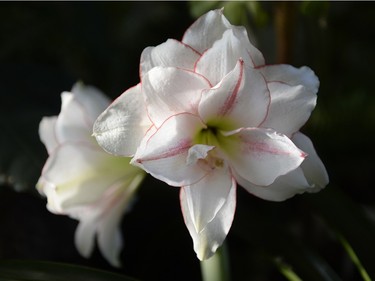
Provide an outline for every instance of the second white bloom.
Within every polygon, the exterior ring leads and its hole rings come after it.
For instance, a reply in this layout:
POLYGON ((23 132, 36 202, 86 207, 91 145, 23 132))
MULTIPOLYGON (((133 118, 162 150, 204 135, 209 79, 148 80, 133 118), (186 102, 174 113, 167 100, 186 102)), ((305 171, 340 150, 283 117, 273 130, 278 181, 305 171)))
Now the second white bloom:
POLYGON ((47 197, 47 207, 52 213, 67 215, 80 221, 75 235, 75 243, 78 250, 84 257, 89 257, 94 250, 95 240, 97 239, 99 248, 104 257, 114 266, 120 266, 120 260, 119 256, 123 245, 122 234, 120 230, 120 222, 145 174, 142 170, 129 164, 130 158, 116 157, 105 152, 98 145, 92 135, 92 127, 96 117, 109 105, 110 100, 96 88, 82 85, 78 83, 73 87, 72 91, 62 93, 62 105, 60 115, 51 117, 44 117, 40 123, 39 132, 42 141, 46 147, 49 155, 37 185, 39 192, 47 197))

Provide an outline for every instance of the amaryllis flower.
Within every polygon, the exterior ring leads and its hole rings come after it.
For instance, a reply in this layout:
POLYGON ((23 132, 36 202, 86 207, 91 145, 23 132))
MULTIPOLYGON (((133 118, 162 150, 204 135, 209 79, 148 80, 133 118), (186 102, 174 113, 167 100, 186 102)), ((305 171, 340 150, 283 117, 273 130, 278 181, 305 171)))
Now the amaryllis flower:
POLYGON ((47 207, 52 213, 67 215, 79 221, 75 236, 75 243, 78 250, 83 257, 89 257, 94 249, 94 243, 97 238, 99 248, 106 259, 114 266, 120 266, 119 255, 123 244, 119 225, 123 214, 132 200, 135 192, 145 174, 142 170, 129 164, 129 158, 117 157, 104 152, 92 136, 92 126, 98 115, 109 105, 110 101, 96 88, 77 83, 70 92, 63 92, 61 96, 62 100, 61 112, 58 116, 44 117, 40 124, 39 130, 40 138, 47 148, 49 155, 37 185, 39 192, 47 197, 47 207))
POLYGON ((289 65, 265 65, 263 56, 249 41, 245 28, 231 25, 223 15, 221 10, 213 10, 202 16, 186 31, 182 41, 169 40, 159 46, 146 48, 142 53, 140 67, 141 83, 127 91, 98 118, 94 126, 94 133, 100 145, 109 152, 124 156, 133 156, 132 163, 170 185, 182 187, 180 195, 182 211, 186 225, 194 242, 194 248, 200 260, 209 258, 223 242, 232 224, 236 202, 236 187, 238 183, 251 193, 266 200, 282 201, 299 193, 318 191, 328 183, 327 173, 310 140, 299 131, 309 117, 316 103, 319 80, 309 67, 296 68, 289 65))

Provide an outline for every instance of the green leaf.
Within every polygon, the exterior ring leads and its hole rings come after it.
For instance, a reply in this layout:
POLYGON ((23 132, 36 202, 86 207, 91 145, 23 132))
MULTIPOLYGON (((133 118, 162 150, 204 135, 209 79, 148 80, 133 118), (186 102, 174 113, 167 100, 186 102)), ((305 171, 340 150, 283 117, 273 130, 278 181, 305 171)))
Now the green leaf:
POLYGON ((275 263, 279 270, 284 276, 284 277, 290 281, 302 281, 302 279, 293 271, 292 267, 288 265, 280 259, 275 259, 275 263))
POLYGON ((337 274, 326 261, 326 260, 317 253, 305 245, 297 243, 291 242, 283 252, 287 260, 294 266, 296 273, 304 280, 340 281, 341 279, 337 274))
POLYGON ((300 5, 300 9, 302 13, 302 14, 314 17, 326 16, 328 13, 329 8, 330 4, 328 1, 302 1, 300 5))
POLYGON ((340 236, 339 239, 345 250, 352 261, 358 270, 364 281, 371 281, 371 279, 366 271, 363 266, 360 260, 356 254, 353 249, 348 242, 344 237, 340 236))
POLYGON ((128 277, 108 272, 90 268, 67 264, 47 262, 35 261, 7 260, 0 260, 0 280, 23 281, 66 281, 70 280, 75 281, 136 281, 135 279, 128 277))
POLYGON ((252 19, 253 19, 255 24, 259 27, 262 27, 267 26, 265 25, 269 23, 269 16, 262 6, 262 5, 263 4, 258 1, 247 1, 245 2, 244 2, 250 14, 252 19))
POLYGON ((192 1, 188 2, 190 13, 194 18, 197 18, 201 16, 208 11, 219 7, 220 5, 219 1, 192 1))
POLYGON ((306 200, 310 205, 315 213, 319 215, 331 229, 343 236, 348 242, 356 253, 362 264, 371 278, 375 280, 374 256, 375 258, 375 244, 372 242, 375 236, 375 224, 369 219, 360 205, 356 203, 349 197, 337 188, 331 185, 327 188, 318 194, 311 196, 306 196, 306 200))
MULTIPOLYGON (((274 265, 274 258, 280 259, 291 267, 295 273, 304 281, 313 281, 317 280, 328 281, 340 281, 341 279, 331 266, 321 254, 313 249, 309 242, 305 240, 293 230, 294 226, 293 219, 299 219, 296 222, 302 226, 303 222, 300 216, 293 217, 296 213, 291 207, 293 200, 287 202, 279 203, 268 202, 259 200, 252 200, 252 204, 242 204, 247 199, 238 196, 237 212, 236 221, 232 230, 234 234, 239 236, 249 244, 251 249, 259 251, 263 255, 271 258, 274 265), (244 227, 250 224, 252 226, 250 231, 244 227), (241 226, 239 229, 236 225, 241 226)), ((298 202, 300 197, 294 202, 298 202)), ((299 215, 303 215, 301 211, 299 215)))

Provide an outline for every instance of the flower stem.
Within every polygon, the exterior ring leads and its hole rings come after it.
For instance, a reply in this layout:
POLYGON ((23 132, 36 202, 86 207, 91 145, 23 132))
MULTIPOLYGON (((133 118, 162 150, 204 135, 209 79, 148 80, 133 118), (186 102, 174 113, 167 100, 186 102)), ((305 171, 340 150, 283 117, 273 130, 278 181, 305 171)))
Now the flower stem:
POLYGON ((225 242, 216 252, 210 259, 206 260, 200 262, 202 277, 202 281, 230 281, 229 264, 228 252, 225 242))
POLYGON ((276 54, 277 58, 276 59, 277 63, 291 63, 293 54, 293 40, 295 29, 295 25, 296 3, 284 1, 279 2, 275 3, 275 23, 277 46, 276 54))

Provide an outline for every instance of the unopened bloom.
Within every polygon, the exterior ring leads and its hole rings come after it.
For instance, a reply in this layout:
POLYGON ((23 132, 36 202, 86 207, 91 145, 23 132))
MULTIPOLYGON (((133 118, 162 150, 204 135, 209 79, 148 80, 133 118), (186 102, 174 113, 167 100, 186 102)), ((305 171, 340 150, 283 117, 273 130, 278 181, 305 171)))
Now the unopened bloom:
POLYGON ((133 156, 132 163, 139 166, 155 177, 173 186, 181 186, 180 200, 184 219, 194 243, 194 248, 199 259, 209 258, 223 242, 231 226, 235 210, 237 182, 252 194, 267 200, 282 201, 299 193, 318 191, 328 183, 328 176, 308 137, 298 131, 308 119, 316 104, 319 80, 309 67, 295 68, 289 65, 266 65, 262 54, 250 43, 245 28, 231 25, 223 15, 221 10, 215 10, 203 15, 186 31, 182 41, 169 40, 159 46, 146 48, 142 53, 140 67, 141 83, 127 91, 99 117, 94 126, 94 133, 100 145, 109 152, 125 156, 133 156))
POLYGON ((135 192, 144 176, 144 171, 129 164, 129 158, 116 157, 103 151, 92 136, 92 126, 98 115, 109 105, 110 101, 96 88, 77 83, 70 92, 63 92, 61 96, 62 102, 61 111, 58 116, 44 117, 40 124, 39 131, 40 137, 47 149, 49 155, 37 185, 39 192, 47 197, 47 209, 53 213, 67 215, 80 221, 75 233, 75 245, 82 256, 89 257, 94 249, 94 243, 97 238, 99 248, 106 259, 114 266, 120 266, 119 255, 123 244, 119 225, 123 214, 132 200, 135 192))

